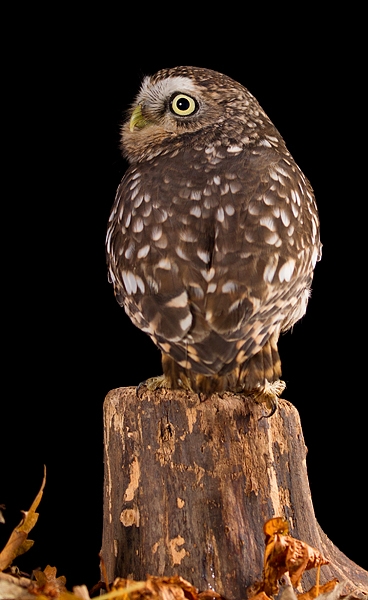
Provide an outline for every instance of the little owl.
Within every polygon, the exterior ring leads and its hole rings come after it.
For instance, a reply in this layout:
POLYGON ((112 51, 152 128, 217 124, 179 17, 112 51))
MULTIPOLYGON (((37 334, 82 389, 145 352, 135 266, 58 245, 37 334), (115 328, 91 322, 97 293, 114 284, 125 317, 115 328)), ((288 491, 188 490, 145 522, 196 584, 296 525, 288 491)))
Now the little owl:
POLYGON ((206 395, 228 391, 250 396, 273 409, 285 385, 281 380, 281 364, 277 346, 280 333, 289 329, 305 314, 315 266, 321 255, 318 214, 311 185, 289 153, 280 134, 250 92, 230 77, 208 69, 182 66, 163 70, 144 79, 122 131, 122 152, 130 164, 119 186, 109 221, 106 246, 109 277, 117 300, 135 325, 149 335, 162 353, 163 375, 146 381, 148 388, 182 388, 206 395))

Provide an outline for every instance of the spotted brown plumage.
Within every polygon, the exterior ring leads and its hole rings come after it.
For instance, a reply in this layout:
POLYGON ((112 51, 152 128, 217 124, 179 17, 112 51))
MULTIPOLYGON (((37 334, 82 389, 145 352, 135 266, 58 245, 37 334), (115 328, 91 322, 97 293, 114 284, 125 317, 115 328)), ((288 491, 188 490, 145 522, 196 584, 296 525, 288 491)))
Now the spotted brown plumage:
POLYGON ((248 90, 225 75, 206 69, 191 67, 178 67, 164 70, 144 79, 127 121, 122 128, 122 150, 130 165, 119 186, 109 221, 106 245, 109 276, 117 299, 136 326, 147 333, 161 350, 164 375, 147 382, 152 387, 186 388, 207 394, 229 390, 249 394, 272 405, 284 387, 277 344, 280 333, 287 330, 305 314, 315 265, 321 254, 318 215, 312 188, 288 151, 280 134, 248 90))

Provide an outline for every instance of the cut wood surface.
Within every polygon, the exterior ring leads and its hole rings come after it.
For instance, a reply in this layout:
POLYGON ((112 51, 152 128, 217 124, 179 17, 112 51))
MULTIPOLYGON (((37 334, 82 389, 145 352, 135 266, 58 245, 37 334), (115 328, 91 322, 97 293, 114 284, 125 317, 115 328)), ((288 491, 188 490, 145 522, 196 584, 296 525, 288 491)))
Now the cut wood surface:
MULTIPOLYGON (((346 583, 346 592, 368 593, 368 573, 339 551, 320 528, 315 517, 306 468, 306 449, 298 412, 294 406, 285 400, 280 400, 278 409, 272 417, 264 419, 265 409, 251 400, 235 394, 214 395, 202 402, 197 395, 179 391, 163 390, 152 392, 143 389, 138 396, 135 387, 113 389, 104 401, 104 454, 105 467, 103 533, 101 554, 110 583, 117 577, 144 581, 147 576, 181 576, 202 591, 211 589, 231 600, 240 600, 246 597, 246 588, 262 578, 265 535, 263 531, 263 524, 274 516, 288 520, 291 535, 319 550, 331 562, 321 568, 320 579, 321 584, 335 578, 346 583)), ((316 582, 316 569, 303 574, 302 591, 311 588, 316 582)), ((331 488, 331 503, 334 492, 331 488)))

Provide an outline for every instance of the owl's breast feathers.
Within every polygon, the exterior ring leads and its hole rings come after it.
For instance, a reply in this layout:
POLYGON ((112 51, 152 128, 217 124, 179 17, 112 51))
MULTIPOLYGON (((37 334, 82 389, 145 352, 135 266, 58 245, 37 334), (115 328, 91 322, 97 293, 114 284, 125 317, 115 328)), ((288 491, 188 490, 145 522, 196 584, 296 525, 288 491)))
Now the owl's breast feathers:
POLYGON ((289 328, 305 314, 314 268, 320 256, 319 224, 313 192, 309 183, 283 145, 279 145, 272 136, 265 136, 250 146, 213 143, 206 145, 192 143, 155 156, 148 160, 131 165, 119 186, 110 219, 107 240, 107 251, 109 274, 117 299, 137 326, 149 334, 162 351, 179 363, 207 376, 230 372, 256 354, 272 337, 289 328))

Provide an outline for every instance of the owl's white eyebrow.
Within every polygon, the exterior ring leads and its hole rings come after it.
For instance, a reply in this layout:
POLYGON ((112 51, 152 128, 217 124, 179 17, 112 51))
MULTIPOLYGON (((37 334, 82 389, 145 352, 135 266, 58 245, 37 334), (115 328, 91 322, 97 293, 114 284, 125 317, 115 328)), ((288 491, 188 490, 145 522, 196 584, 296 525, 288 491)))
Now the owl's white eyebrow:
POLYGON ((187 92, 193 92, 197 91, 197 87, 195 85, 189 78, 180 76, 170 77, 164 80, 152 83, 151 78, 148 76, 144 78, 141 88, 136 99, 136 103, 139 104, 145 99, 150 98, 153 100, 157 100, 157 98, 164 98, 176 91, 187 92))

